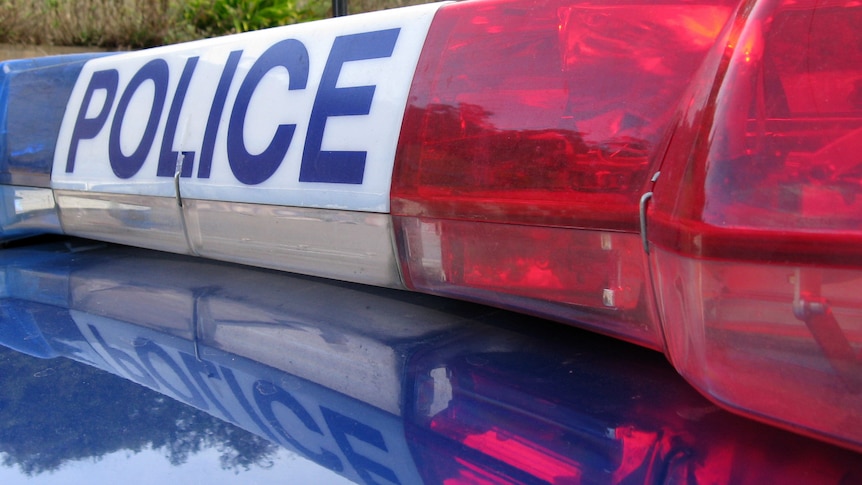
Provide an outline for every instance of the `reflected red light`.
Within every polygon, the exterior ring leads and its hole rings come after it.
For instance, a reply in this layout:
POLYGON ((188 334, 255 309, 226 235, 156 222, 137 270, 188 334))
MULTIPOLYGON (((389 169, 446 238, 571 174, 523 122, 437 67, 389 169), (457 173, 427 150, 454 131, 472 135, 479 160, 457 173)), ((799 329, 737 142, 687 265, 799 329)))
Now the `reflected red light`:
POLYGON ((530 442, 497 429, 493 429, 482 433, 469 435, 462 441, 465 445, 475 449, 515 467, 528 472, 533 476, 550 483, 576 483, 580 478, 580 472, 575 463, 564 457, 557 455, 539 444, 530 442))
POLYGON ((455 475, 442 480, 443 485, 513 485, 519 482, 498 476, 491 471, 482 468, 459 458, 455 458, 454 461, 460 467, 455 475))

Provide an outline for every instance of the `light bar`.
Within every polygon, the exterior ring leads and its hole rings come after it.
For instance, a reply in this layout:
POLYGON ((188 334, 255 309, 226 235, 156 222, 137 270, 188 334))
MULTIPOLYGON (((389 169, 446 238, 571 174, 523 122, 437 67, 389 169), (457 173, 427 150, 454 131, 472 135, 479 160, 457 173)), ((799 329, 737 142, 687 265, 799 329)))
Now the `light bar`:
POLYGON ((3 239, 56 232, 369 284, 408 289, 483 302, 589 328, 665 352, 678 370, 711 399, 738 412, 862 451, 862 218, 859 205, 862 97, 862 7, 850 1, 670 1, 478 0, 392 10, 98 58, 57 58, 4 64, 3 239), (44 115, 27 114, 28 99, 36 100, 44 115))

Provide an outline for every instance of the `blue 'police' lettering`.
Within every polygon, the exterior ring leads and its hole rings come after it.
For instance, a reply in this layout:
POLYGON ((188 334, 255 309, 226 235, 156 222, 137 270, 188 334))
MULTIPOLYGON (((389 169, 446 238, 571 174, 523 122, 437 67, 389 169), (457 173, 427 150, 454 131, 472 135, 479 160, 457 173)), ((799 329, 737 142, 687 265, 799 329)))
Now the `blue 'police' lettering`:
POLYGON ((344 472, 345 465, 340 456, 321 445, 318 452, 297 440, 298 428, 285 428, 276 412, 279 408, 291 413, 297 420, 289 419, 291 426, 300 425, 324 438, 332 438, 343 455, 365 483, 376 484, 382 480, 388 483, 401 484, 399 477, 391 468, 362 452, 373 448, 381 452, 378 456, 392 456, 386 438, 380 431, 354 418, 322 405, 317 406, 323 418, 321 426, 294 395, 267 379, 256 379, 249 390, 253 396, 255 407, 250 403, 231 369, 220 365, 197 359, 192 355, 172 347, 167 350, 145 336, 135 339, 133 345, 137 359, 119 349, 108 345, 95 326, 87 325, 95 340, 114 361, 114 365, 135 381, 156 389, 162 386, 183 402, 207 411, 210 403, 221 413, 222 418, 234 423, 239 423, 221 401, 231 395, 247 417, 272 441, 286 444, 320 464, 337 472, 344 472), (221 392, 219 398, 210 387, 214 383, 221 392), (224 392, 223 384, 227 384, 230 394, 224 392), (170 376, 163 375, 164 370, 169 370, 170 376), (176 352, 177 361, 172 355, 176 352))
POLYGON ((220 120, 231 83, 243 51, 237 50, 230 53, 224 69, 220 78, 212 104, 208 118, 201 149, 201 154, 198 169, 198 178, 209 178, 211 173, 211 169, 215 143, 220 120))
POLYGON ((227 151, 229 164, 235 177, 242 183, 252 185, 261 183, 273 175, 282 162, 290 145, 296 127, 295 123, 279 125, 269 146, 261 153, 254 155, 247 151, 244 140, 244 126, 249 103, 254 92, 262 78, 271 70, 277 67, 284 67, 289 72, 289 81, 288 90, 304 89, 307 85, 309 66, 308 52, 300 41, 289 39, 278 42, 267 49, 255 62, 239 89, 228 126, 227 139, 227 151))
MULTIPOLYGON (((342 68, 348 62, 391 57, 400 33, 400 28, 340 36, 335 39, 326 62, 314 100, 300 162, 299 182, 363 184, 367 152, 323 150, 322 145, 328 118, 339 116, 360 116, 370 114, 376 85, 337 87, 342 68)), ((270 178, 284 161, 296 130, 297 124, 279 124, 266 149, 256 154, 250 153, 245 143, 244 132, 250 102, 261 81, 272 69, 285 68, 289 76, 288 91, 306 89, 309 75, 309 56, 305 45, 297 39, 285 39, 270 46, 254 63, 240 85, 228 122, 226 143, 227 161, 235 178, 245 185, 258 185, 270 178)), ((139 172, 152 150, 166 102, 170 75, 168 63, 163 59, 152 59, 139 69, 124 88, 116 107, 108 139, 108 156, 112 171, 119 179, 129 179, 139 172), (130 155, 123 152, 120 138, 130 104, 136 92, 147 82, 152 83, 154 94, 148 114, 133 114, 145 118, 145 129, 130 155)), ((74 171, 79 142, 96 137, 105 126, 118 92, 119 75, 116 69, 94 72, 82 100, 71 136, 66 168, 67 174, 74 171), (105 100, 95 116, 87 118, 95 93, 105 90, 105 100)), ((195 56, 187 58, 171 101, 160 147, 156 177, 173 177, 180 163, 181 177, 192 177, 196 151, 175 151, 174 144, 180 116, 199 58, 195 56)), ((210 178, 217 138, 228 95, 243 52, 237 49, 229 54, 214 94, 200 146, 197 177, 203 179, 210 178)))
POLYGON ((223 366, 218 367, 234 397, 248 416, 261 431, 274 443, 279 441, 269 428, 262 421, 249 402, 246 398, 235 376, 231 370, 223 366))
POLYGON ((371 474, 381 477, 391 483, 400 484, 396 474, 389 468, 378 462, 358 453, 351 444, 348 435, 359 441, 366 443, 388 453, 388 449, 381 432, 361 422, 329 409, 321 405, 320 409, 329 428, 337 444, 348 460, 367 484, 374 484, 378 483, 371 474))
POLYGON ((400 29, 392 29, 337 37, 329 54, 315 99, 311 115, 302 158, 299 178, 299 182, 321 182, 351 184, 362 184, 367 153, 363 151, 322 151, 321 147, 327 118, 334 116, 365 115, 369 114, 376 86, 336 87, 343 64, 347 62, 388 57, 392 55, 400 29))
MULTIPOLYGON (((185 99, 190 82, 199 58, 191 57, 187 61, 181 76, 169 111, 161 146, 159 161, 157 171, 157 176, 173 176, 177 168, 179 153, 172 149, 182 106, 185 99)), ((194 152, 183 152, 182 169, 181 176, 186 177, 191 176, 194 152)))
POLYGON ((208 380, 222 380, 214 365, 208 361, 198 360, 194 357, 184 352, 180 352, 180 356, 187 370, 197 385, 209 401, 221 412, 223 417, 231 422, 236 423, 237 421, 216 396, 214 395, 207 382, 204 381, 203 376, 206 376, 208 380))
POLYGON ((139 339, 135 345, 135 350, 140 360, 150 373, 163 385, 168 389, 173 392, 175 396, 184 402, 203 410, 208 410, 209 407, 204 399, 179 366, 163 349, 148 339, 139 339), (154 356, 161 360, 174 374, 188 391, 186 393, 174 386, 155 369, 151 360, 151 356, 154 356))
POLYGON ((159 387, 153 378, 137 361, 121 350, 108 345, 95 326, 87 324, 89 329, 98 342, 121 369, 133 380, 149 387, 158 391, 159 387))
POLYGON ((343 470, 343 465, 336 454, 326 449, 321 449, 321 453, 316 453, 301 444, 284 429, 273 412, 273 404, 279 403, 291 411, 307 429, 323 436, 323 432, 306 409, 287 391, 267 381, 257 381, 254 385, 254 395, 255 401, 264 418, 278 431, 282 438, 299 451, 316 462, 332 470, 339 472, 343 470), (267 393, 261 392, 262 388, 266 389, 267 393))
POLYGON ((75 160, 79 141, 85 139, 92 139, 100 132, 107 119, 117 91, 119 76, 118 71, 114 69, 94 72, 89 84, 85 92, 72 133, 65 171, 69 173, 74 172, 75 160), (94 93, 99 90, 106 90, 106 98, 98 114, 92 118, 86 118, 94 93))
POLYGON ((151 149, 164 105, 168 86, 169 70, 167 63, 161 59, 154 59, 143 66, 132 78, 120 99, 110 132, 108 152, 111 167, 114 173, 118 178, 127 179, 135 175, 143 165, 151 149), (131 155, 127 156, 122 153, 120 142, 120 134, 123 121, 130 102, 137 89, 146 81, 152 81, 155 91, 152 105, 144 132, 138 145, 131 155))

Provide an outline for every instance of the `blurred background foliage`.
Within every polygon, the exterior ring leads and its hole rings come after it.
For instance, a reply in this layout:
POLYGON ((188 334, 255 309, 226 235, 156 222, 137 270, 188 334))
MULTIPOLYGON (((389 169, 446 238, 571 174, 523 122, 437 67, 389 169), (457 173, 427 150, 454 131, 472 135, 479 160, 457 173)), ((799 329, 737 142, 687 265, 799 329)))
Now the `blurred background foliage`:
POLYGON ((299 4, 294 0, 189 0, 182 9, 184 22, 197 33, 207 36, 214 36, 256 30, 324 18, 328 15, 331 6, 323 0, 311 0, 299 4))
MULTIPOLYGON (((331 15, 331 0, 0 0, 0 43, 95 47, 114 49, 136 49, 279 26, 325 18, 331 15)), ((348 2, 350 13, 356 13, 421 3, 429 0, 353 0, 348 2)))

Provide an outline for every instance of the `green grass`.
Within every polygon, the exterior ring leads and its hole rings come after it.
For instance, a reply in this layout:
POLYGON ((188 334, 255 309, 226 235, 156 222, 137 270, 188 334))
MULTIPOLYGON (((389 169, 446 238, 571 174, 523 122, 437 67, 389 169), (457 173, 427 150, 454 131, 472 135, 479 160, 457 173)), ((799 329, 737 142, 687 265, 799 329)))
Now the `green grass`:
MULTIPOLYGON (((331 0, 0 0, 0 43, 98 47, 107 48, 142 48, 324 18, 331 14, 331 0)), ((350 13, 355 13, 420 3, 427 0, 352 0, 349 4, 350 13)))

